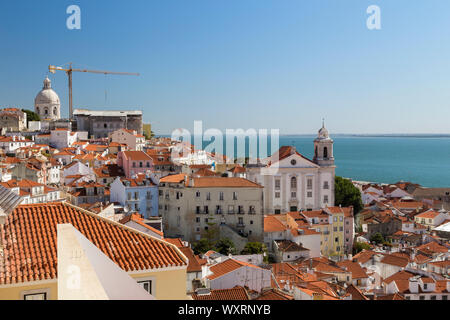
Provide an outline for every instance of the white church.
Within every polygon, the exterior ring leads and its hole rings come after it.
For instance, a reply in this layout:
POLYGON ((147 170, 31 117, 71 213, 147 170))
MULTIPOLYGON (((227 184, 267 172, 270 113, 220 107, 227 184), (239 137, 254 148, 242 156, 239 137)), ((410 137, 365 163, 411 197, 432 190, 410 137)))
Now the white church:
POLYGON ((271 156, 262 160, 258 165, 248 165, 247 168, 248 179, 264 186, 264 208, 265 214, 279 214, 287 212, 306 210, 315 210, 330 206, 334 206, 334 191, 335 167, 333 152, 333 141, 330 137, 324 123, 318 133, 318 137, 314 141, 314 156, 313 160, 308 159, 297 151, 295 147, 291 146, 283 146, 271 156))
POLYGON ((56 120, 60 119, 60 101, 59 97, 56 92, 52 89, 51 85, 51 81, 47 76, 44 80, 44 84, 43 88, 37 95, 35 99, 35 112, 39 115, 42 120, 56 120))

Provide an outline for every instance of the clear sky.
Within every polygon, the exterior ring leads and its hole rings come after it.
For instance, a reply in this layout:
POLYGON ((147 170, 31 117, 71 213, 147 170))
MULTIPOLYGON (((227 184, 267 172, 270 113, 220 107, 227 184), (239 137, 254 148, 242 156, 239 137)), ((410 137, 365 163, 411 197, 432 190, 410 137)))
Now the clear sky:
MULTIPOLYGON (((194 120, 203 120, 204 128, 268 128, 279 128, 283 134, 316 133, 324 116, 330 133, 450 133, 450 1, 362 0, 167 0, 113 1, 18 0, 0 2, 0 106, 16 106, 32 108, 35 96, 41 88, 49 64, 60 65, 73 61, 74 67, 142 73, 140 77, 87 74, 74 73, 74 107, 132 109, 138 107, 144 111, 144 120, 151 123, 156 134, 167 134, 179 127, 192 129, 194 120), (81 30, 68 30, 66 26, 66 7, 75 3, 81 7, 81 30), (367 30, 367 7, 373 3, 381 8, 381 30, 367 30)), ((61 98, 63 117, 68 115, 67 76, 61 72, 50 76, 55 90, 61 98)))

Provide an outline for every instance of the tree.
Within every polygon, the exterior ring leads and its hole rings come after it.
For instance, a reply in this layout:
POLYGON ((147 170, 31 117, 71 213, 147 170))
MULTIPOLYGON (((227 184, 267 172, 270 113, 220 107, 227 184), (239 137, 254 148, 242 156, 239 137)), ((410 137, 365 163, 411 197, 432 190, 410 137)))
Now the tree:
POLYGON ((371 249, 370 244, 363 242, 355 242, 353 250, 353 254, 356 254, 364 250, 369 250, 371 249))
POLYGON ((241 254, 245 255, 248 254, 260 254, 265 252, 266 250, 265 246, 263 243, 257 242, 248 242, 245 246, 243 250, 242 249, 241 254))
POLYGON ((342 207, 346 207, 353 206, 354 212, 355 215, 361 211, 364 207, 361 197, 361 193, 358 188, 356 188, 350 180, 337 176, 335 178, 335 205, 341 205, 342 207))
POLYGON ((381 233, 378 232, 374 234, 370 237, 370 241, 372 242, 375 242, 377 244, 384 243, 385 241, 381 233))
POLYGON ((25 112, 27 116, 27 127, 29 122, 30 121, 40 121, 40 116, 36 113, 30 110, 26 109, 22 109, 22 112, 25 112))
POLYGON ((204 238, 203 238, 198 241, 199 242, 194 243, 193 248, 195 254, 201 254, 213 249, 213 245, 208 239, 204 238))
POLYGON ((227 255, 231 253, 232 254, 234 254, 236 250, 234 243, 229 239, 227 238, 223 238, 225 239, 220 239, 215 245, 216 251, 222 254, 227 255))

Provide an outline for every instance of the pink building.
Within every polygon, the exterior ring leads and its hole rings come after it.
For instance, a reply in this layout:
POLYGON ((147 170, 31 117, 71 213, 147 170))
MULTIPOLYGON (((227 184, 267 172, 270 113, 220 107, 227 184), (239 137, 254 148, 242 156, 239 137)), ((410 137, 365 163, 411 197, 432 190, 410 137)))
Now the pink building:
POLYGON ((120 151, 117 156, 117 163, 124 171, 126 178, 132 178, 132 176, 141 173, 145 174, 152 169, 152 158, 146 153, 142 151, 120 151))

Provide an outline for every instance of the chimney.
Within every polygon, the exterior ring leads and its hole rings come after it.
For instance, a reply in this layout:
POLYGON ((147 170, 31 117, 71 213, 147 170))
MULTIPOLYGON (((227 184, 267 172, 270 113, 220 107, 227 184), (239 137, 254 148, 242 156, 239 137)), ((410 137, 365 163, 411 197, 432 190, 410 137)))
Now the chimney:
POLYGON ((0 225, 4 225, 6 223, 7 215, 1 207, 0 209, 0 225))
POLYGON ((418 293, 419 283, 417 277, 413 277, 409 279, 409 291, 412 293, 418 293))

